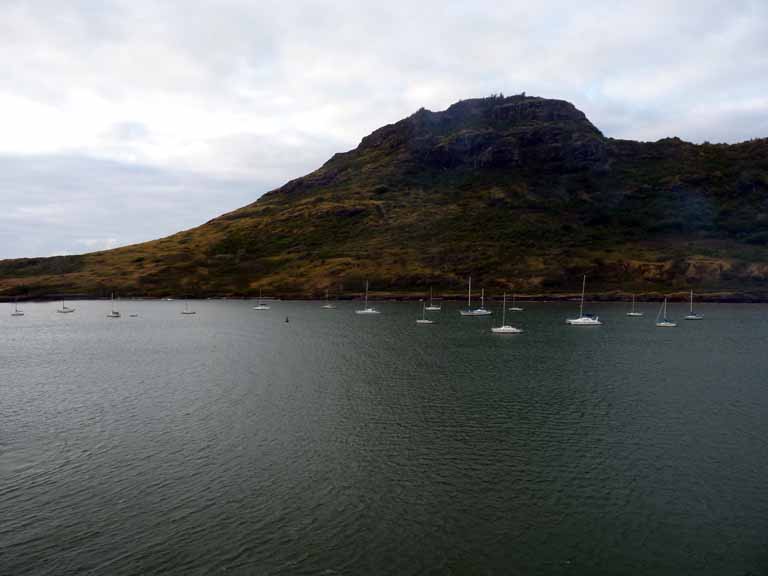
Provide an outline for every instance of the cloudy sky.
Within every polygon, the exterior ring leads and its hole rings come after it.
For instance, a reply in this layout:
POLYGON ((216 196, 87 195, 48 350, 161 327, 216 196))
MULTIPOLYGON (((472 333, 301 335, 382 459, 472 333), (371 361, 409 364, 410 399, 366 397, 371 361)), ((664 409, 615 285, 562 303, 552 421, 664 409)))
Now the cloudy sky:
POLYGON ((193 226, 256 199, 260 194, 321 165, 332 153, 352 148, 369 132, 424 107, 437 111, 462 98, 523 92, 573 101, 608 136, 648 140, 674 135, 693 141, 734 142, 768 135, 768 2, 764 0, 646 0, 639 2, 548 0, 375 1, 169 0, 0 0, 0 258, 79 253, 151 239, 193 226))

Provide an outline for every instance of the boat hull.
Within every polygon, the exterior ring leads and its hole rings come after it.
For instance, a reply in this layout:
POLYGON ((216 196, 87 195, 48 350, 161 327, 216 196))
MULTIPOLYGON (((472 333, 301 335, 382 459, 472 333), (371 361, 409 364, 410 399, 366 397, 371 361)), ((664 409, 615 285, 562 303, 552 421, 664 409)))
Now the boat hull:
POLYGON ((492 314, 492 311, 484 309, 478 309, 474 310, 461 310, 459 315, 466 316, 488 316, 492 314))
POLYGON ((506 325, 499 327, 495 327, 491 329, 492 333, 499 334, 519 334, 523 333, 523 330, 510 326, 506 325))
POLYGON ((580 317, 581 318, 570 319, 566 319, 566 324, 574 326, 597 326, 602 325, 598 318, 580 317))

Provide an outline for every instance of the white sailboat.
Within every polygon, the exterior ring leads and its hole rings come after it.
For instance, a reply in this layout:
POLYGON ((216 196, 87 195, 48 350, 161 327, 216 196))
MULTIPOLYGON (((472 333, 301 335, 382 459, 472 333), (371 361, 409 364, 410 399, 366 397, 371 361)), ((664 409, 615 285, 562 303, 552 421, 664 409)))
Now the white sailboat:
POLYGON ((14 309, 11 315, 16 317, 20 316, 24 316, 24 312, 18 309, 18 298, 14 303, 14 309))
POLYGON ((667 313, 667 298, 665 298, 657 316, 656 323, 656 327, 675 327, 678 325, 669 319, 668 320, 667 313))
POLYGON ((369 284, 366 280, 365 289, 365 293, 364 308, 360 310, 356 310, 355 313, 363 315, 376 314, 380 314, 380 312, 374 308, 368 306, 368 292, 369 284))
POLYGON ((72 313, 76 310, 73 308, 71 308, 65 305, 64 301, 62 299, 62 304, 60 309, 57 309, 57 313, 72 313))
POLYGON ((421 318, 416 320, 417 325, 418 324, 432 324, 435 322, 431 320, 426 318, 426 312, 427 308, 425 303, 422 303, 422 316, 421 318))
POLYGON ((516 306, 515 302, 516 298, 516 294, 513 294, 512 302, 512 306, 508 308, 508 310, 517 312, 525 310, 522 307, 516 306))
POLYGON ((582 292, 581 296, 579 318, 566 319, 567 324, 575 326, 594 326, 603 324, 600 321, 598 316, 594 316, 590 314, 585 315, 583 311, 584 305, 586 275, 584 275, 583 280, 582 292))
POLYGON ((325 304, 320 308, 325 309, 335 309, 336 307, 335 305, 330 302, 328 298, 329 298, 328 290, 326 290, 325 295, 325 304))
POLYGON ((430 287, 430 292, 429 305, 425 307, 426 312, 427 311, 440 311, 441 309, 441 305, 435 305, 433 302, 433 298, 432 287, 430 287))
POLYGON ((257 305, 252 307, 253 310, 268 310, 271 308, 270 307, 262 302, 262 291, 260 288, 259 299, 257 305))
POLYGON ((114 293, 112 293, 111 296, 111 310, 109 314, 106 316, 109 318, 120 318, 121 316, 120 312, 116 310, 114 293))
POLYGON ((484 308, 484 289, 482 289, 481 294, 481 307, 473 310, 471 307, 471 276, 469 277, 468 298, 467 310, 460 310, 460 315, 465 316, 485 316, 493 314, 491 311, 484 308))
POLYGON ((693 292, 691 289, 690 294, 690 307, 689 314, 684 317, 685 320, 703 320, 703 316, 693 312, 693 292))
POLYGON ((635 302, 635 296, 633 293, 632 300, 632 306, 631 311, 626 313, 627 316, 632 317, 642 317, 644 313, 636 311, 635 302))
POLYGON ((184 311, 183 309, 181 312, 182 315, 195 315, 196 311, 192 310, 189 305, 189 301, 185 301, 184 311))
POLYGON ((493 333, 500 334, 519 334, 524 331, 510 325, 507 325, 505 320, 506 318, 505 314, 506 312, 506 294, 505 292, 503 297, 502 314, 502 322, 501 326, 497 327, 492 327, 491 330, 493 333))

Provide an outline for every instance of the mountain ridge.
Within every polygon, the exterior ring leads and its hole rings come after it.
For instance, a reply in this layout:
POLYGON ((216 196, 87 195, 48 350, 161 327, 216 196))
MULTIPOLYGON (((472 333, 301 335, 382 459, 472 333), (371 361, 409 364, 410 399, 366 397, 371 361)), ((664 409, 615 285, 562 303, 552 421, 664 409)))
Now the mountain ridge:
POLYGON ((437 113, 424 109, 366 135, 355 149, 335 154, 318 169, 269 192, 247 206, 212 219, 202 225, 158 240, 80 256, 0 261, 0 297, 30 297, 70 293, 163 296, 174 294, 248 296, 262 289, 284 296, 311 296, 340 288, 357 291, 365 278, 382 291, 397 294, 416 293, 433 284, 449 293, 461 290, 469 273, 490 289, 549 295, 573 292, 578 274, 589 273, 593 290, 607 294, 633 292, 660 293, 690 289, 727 298, 768 299, 768 138, 733 144, 694 144, 671 137, 648 143, 606 137, 571 102, 523 95, 462 100, 437 113))

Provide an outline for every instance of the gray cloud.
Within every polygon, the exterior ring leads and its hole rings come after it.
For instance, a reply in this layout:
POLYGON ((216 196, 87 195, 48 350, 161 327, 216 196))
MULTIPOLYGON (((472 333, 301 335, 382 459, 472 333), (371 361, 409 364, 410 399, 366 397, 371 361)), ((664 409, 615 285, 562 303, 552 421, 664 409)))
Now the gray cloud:
POLYGON ((266 190, 317 167, 334 152, 349 149, 371 130, 425 107, 440 110, 458 99, 498 92, 525 92, 574 101, 607 136, 651 140, 674 135, 693 141, 739 141, 768 134, 768 5, 762 0, 651 0, 641 3, 542 1, 532 3, 485 0, 407 2, 230 0, 196 2, 136 0, 78 1, 10 0, 0 6, 0 127, 0 195, 5 209, 0 212, 0 257, 74 252, 149 239, 189 227, 252 200, 266 190))

